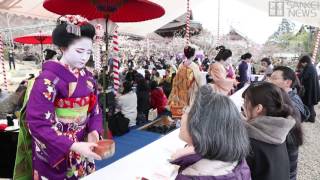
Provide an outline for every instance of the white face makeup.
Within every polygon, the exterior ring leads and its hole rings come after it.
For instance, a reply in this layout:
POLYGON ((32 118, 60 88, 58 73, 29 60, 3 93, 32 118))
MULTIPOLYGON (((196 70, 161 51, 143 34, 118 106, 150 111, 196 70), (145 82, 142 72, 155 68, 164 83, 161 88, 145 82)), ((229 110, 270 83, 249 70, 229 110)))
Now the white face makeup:
POLYGON ((63 50, 63 53, 62 62, 68 65, 73 68, 84 68, 86 63, 87 63, 92 53, 93 43, 91 39, 87 38, 81 38, 76 40, 67 48, 68 49, 63 50))

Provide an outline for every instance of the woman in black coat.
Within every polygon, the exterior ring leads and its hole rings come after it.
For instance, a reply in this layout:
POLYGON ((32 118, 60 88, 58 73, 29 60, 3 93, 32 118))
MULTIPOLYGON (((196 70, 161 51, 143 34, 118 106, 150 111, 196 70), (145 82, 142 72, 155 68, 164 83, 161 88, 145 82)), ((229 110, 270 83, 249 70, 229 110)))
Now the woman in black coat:
POLYGON ((137 124, 139 124, 144 121, 147 120, 148 114, 150 107, 150 103, 149 97, 150 99, 149 92, 150 94, 150 89, 148 81, 143 78, 144 79, 139 79, 137 83, 137 87, 136 92, 138 100, 137 103, 138 116, 137 121, 138 121, 137 124))
POLYGON ((290 130, 295 126, 295 119, 293 119, 293 109, 292 104, 287 104, 290 100, 287 94, 278 87, 268 82, 263 82, 261 83, 253 83, 247 88, 243 94, 244 102, 244 110, 247 120, 245 124, 250 139, 251 151, 246 159, 250 168, 252 180, 290 180, 290 163, 286 143, 286 139, 290 130))
POLYGON ((310 122, 315 122, 316 113, 314 109, 314 105, 318 104, 320 100, 320 95, 319 80, 316 69, 312 63, 311 58, 310 56, 306 55, 305 55, 300 58, 299 63, 302 65, 303 69, 302 73, 300 78, 302 86, 304 87, 304 92, 301 98, 304 104, 308 107, 310 112, 310 116, 308 120, 310 122))

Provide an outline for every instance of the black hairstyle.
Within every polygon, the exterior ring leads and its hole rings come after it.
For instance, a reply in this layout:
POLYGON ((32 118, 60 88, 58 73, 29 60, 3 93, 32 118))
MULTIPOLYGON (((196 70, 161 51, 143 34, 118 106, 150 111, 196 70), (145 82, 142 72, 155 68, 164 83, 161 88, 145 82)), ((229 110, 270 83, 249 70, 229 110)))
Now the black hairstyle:
POLYGON ((151 81, 150 84, 150 89, 152 90, 156 89, 159 85, 158 85, 157 81, 151 81))
POLYGON ((78 26, 76 25, 72 25, 65 22, 61 22, 63 23, 57 25, 55 29, 53 30, 52 34, 52 38, 53 44, 57 45, 59 47, 68 47, 71 43, 72 45, 73 41, 82 37, 86 37, 93 40, 93 39, 95 35, 95 29, 93 25, 89 23, 85 23, 81 25, 80 26, 80 36, 77 35, 73 33, 69 33, 67 30, 67 27, 72 26, 78 26))
POLYGON ((156 77, 160 77, 160 73, 157 71, 155 74, 156 77))
POLYGON ((125 81, 123 84, 123 90, 122 94, 126 94, 130 92, 131 90, 132 92, 132 82, 130 81, 125 81))
POLYGON ((144 79, 139 79, 137 83, 137 90, 138 92, 142 92, 149 91, 150 87, 149 89, 149 85, 146 79, 142 78, 144 79))
POLYGON ((220 50, 219 51, 215 58, 214 59, 214 60, 219 61, 223 60, 224 61, 225 61, 230 57, 232 56, 232 51, 229 49, 227 49, 223 46, 220 46, 216 47, 216 50, 220 50))
POLYGON ((184 53, 185 57, 189 59, 195 55, 195 48, 191 47, 192 46, 188 46, 184 48, 184 53))
POLYGON ((266 62, 268 66, 269 65, 271 64, 271 62, 270 58, 264 57, 266 58, 261 59, 261 62, 266 62))
POLYGON ((48 49, 48 48, 44 50, 45 56, 45 60, 48 60, 53 58, 57 53, 57 52, 51 49, 48 49))
POLYGON ((300 90, 301 86, 300 82, 296 75, 296 74, 291 68, 284 66, 276 66, 273 70, 273 72, 277 71, 281 71, 282 72, 282 76, 284 80, 291 80, 292 82, 291 86, 290 87, 290 88, 294 88, 295 89, 300 90))
POLYGON ((247 132, 240 113, 235 105, 229 97, 215 93, 210 85, 203 85, 198 91, 194 102, 188 114, 187 128, 191 138, 196 153, 200 155, 205 159, 216 160, 227 162, 239 161, 243 159, 248 155, 250 143, 247 132))
POLYGON ((303 63, 312 64, 312 60, 311 56, 307 55, 304 55, 299 58, 299 62, 300 64, 303 63))
POLYGON ((294 114, 294 110, 291 104, 288 104, 285 98, 289 98, 288 95, 284 95, 282 92, 281 88, 271 83, 267 82, 257 82, 253 83, 243 92, 242 97, 245 99, 254 107, 260 104, 263 106, 264 110, 264 116, 281 117, 286 118, 289 116, 294 114))
POLYGON ((149 70, 145 70, 145 79, 150 81, 151 79, 151 72, 150 74, 149 70))
POLYGON ((242 60, 249 59, 252 57, 252 54, 248 52, 248 53, 243 54, 241 57, 242 60))

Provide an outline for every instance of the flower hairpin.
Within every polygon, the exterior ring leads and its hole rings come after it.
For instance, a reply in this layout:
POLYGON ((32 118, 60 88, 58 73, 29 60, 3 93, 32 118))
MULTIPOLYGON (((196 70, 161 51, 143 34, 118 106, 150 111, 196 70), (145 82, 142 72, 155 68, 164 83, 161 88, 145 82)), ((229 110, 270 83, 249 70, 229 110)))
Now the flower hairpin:
POLYGON ((81 36, 81 31, 80 27, 85 24, 88 23, 88 20, 85 18, 79 15, 64 15, 66 16, 62 16, 58 19, 59 23, 67 23, 66 30, 69 33, 71 33, 77 36, 81 36))

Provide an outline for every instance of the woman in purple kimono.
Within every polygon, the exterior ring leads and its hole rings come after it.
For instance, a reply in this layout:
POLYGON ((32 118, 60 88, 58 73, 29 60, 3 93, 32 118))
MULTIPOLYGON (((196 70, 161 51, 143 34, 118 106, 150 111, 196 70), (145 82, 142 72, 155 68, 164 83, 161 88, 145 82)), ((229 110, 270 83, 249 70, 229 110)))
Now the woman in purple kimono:
POLYGON ((43 64, 42 73, 35 80, 28 102, 26 112, 26 121, 32 137, 32 155, 33 179, 40 180, 51 179, 55 180, 64 179, 77 179, 92 173, 95 169, 93 162, 94 159, 100 160, 102 158, 91 150, 98 144, 96 144, 102 131, 102 116, 97 101, 96 87, 92 74, 85 69, 85 65, 92 53, 92 47, 95 30, 94 26, 86 22, 77 23, 77 25, 65 22, 61 22, 52 33, 53 43, 59 47, 63 54, 60 61, 49 61, 43 64))

